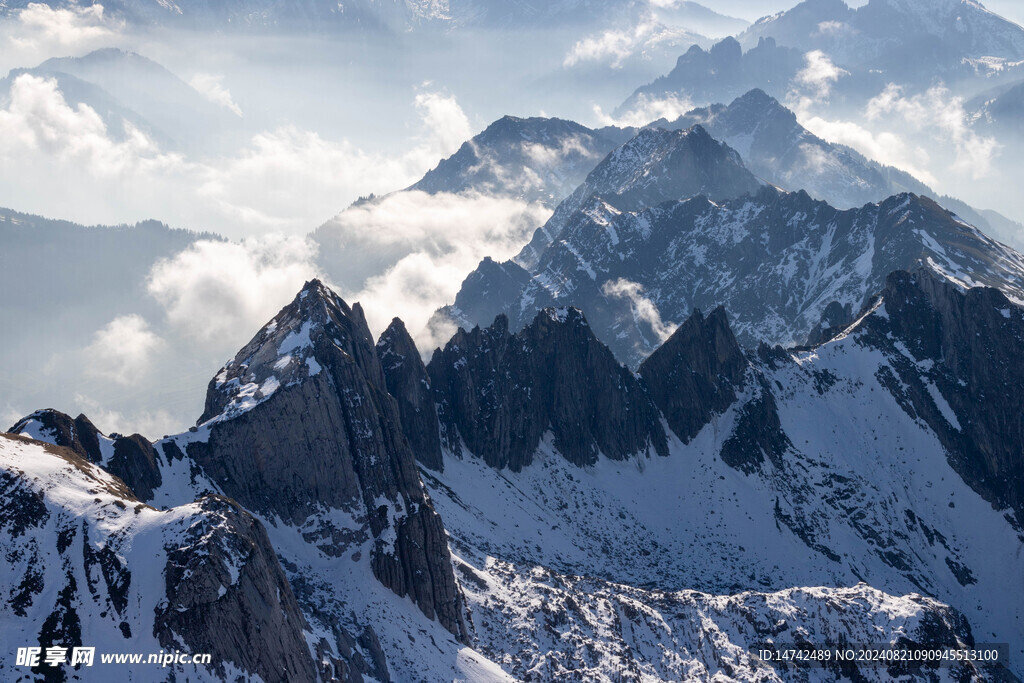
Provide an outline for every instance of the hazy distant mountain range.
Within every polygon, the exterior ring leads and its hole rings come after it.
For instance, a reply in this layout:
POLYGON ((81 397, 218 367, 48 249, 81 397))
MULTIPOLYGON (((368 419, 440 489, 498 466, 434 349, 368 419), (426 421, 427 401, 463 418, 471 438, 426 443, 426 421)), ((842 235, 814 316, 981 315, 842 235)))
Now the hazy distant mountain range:
MULTIPOLYGON (((106 11, 135 25, 161 25, 224 30, 330 31, 335 30, 380 30, 403 31, 413 29, 478 27, 496 29, 529 29, 602 24, 629 20, 635 13, 648 11, 648 3, 643 0, 517 0, 509 2, 494 0, 358 0, 297 2, 284 0, 229 0, 212 3, 183 0, 176 2, 158 2, 154 0, 115 0, 104 4, 106 11)), ((705 6, 688 0, 656 5, 661 16, 700 32, 723 35, 744 30, 749 24, 742 20, 720 14, 705 6)), ((29 5, 23 0, 16 0, 3 5, 2 12, 8 13, 29 5)))
MULTIPOLYGON (((838 106, 853 105, 880 92, 889 83, 904 84, 914 89, 940 81, 950 86, 980 80, 1001 83, 1020 78, 1024 52, 1024 28, 988 11, 979 2, 954 0, 873 0, 854 10, 841 0, 806 0, 789 10, 760 20, 735 38, 726 38, 707 51, 696 45, 680 57, 673 71, 636 90, 619 108, 620 113, 635 106, 640 99, 682 94, 699 104, 729 101, 756 86, 782 100, 794 86, 798 76, 808 65, 808 53, 819 53, 836 70, 832 75, 832 101, 838 106)), ((829 75, 811 71, 805 75, 813 80, 829 75)))

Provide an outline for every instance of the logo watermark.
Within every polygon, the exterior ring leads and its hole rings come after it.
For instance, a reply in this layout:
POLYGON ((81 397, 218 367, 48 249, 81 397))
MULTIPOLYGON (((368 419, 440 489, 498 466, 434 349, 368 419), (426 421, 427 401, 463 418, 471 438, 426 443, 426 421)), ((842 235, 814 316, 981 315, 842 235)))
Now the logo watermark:
POLYGON ((210 665, 213 656, 207 653, 184 653, 177 650, 170 652, 162 650, 158 653, 98 653, 95 647, 74 647, 52 646, 47 648, 37 647, 22 647, 17 649, 16 658, 16 666, 29 668, 52 667, 67 665, 74 667, 91 667, 97 664, 104 665, 145 665, 166 667, 182 665, 210 665))

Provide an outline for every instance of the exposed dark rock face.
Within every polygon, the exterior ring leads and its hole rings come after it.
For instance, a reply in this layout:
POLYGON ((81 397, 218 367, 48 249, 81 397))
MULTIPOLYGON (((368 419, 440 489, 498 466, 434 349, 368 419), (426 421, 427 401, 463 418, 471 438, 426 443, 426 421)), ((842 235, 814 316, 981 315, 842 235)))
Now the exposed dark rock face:
POLYGON ((965 292, 923 269, 914 273, 896 272, 890 275, 880 297, 886 316, 873 315, 866 319, 861 336, 864 342, 889 350, 900 381, 885 384, 906 411, 923 419, 941 440, 948 454, 950 464, 974 490, 998 507, 1013 509, 1019 524, 1024 518, 1024 417, 1020 401, 1024 391, 1024 311, 995 288, 974 288, 965 292), (910 359, 896 350, 897 341, 912 355, 910 359), (937 397, 927 384, 933 384, 942 397, 937 397), (944 399, 949 411, 938 404, 944 399))
POLYGON ((84 414, 74 419, 64 413, 51 409, 43 409, 23 418, 8 430, 9 433, 22 434, 60 446, 69 448, 81 457, 93 463, 101 463, 102 457, 98 440, 99 431, 84 414))
POLYGON ((812 346, 827 342, 853 322, 852 310, 849 304, 845 306, 834 300, 824 310, 821 321, 808 335, 807 344, 812 346))
POLYGON ((211 495, 198 503, 203 513, 188 529, 180 546, 167 548, 168 556, 165 572, 167 602, 156 613, 154 632, 162 646, 170 650, 179 646, 179 637, 192 651, 212 654, 214 663, 228 661, 268 682, 313 681, 318 677, 303 634, 305 621, 262 525, 232 500, 211 495))
POLYGON ((127 437, 117 434, 103 435, 84 414, 74 419, 63 413, 52 409, 38 411, 24 418, 12 427, 10 432, 30 436, 54 445, 68 448, 84 459, 99 465, 122 480, 141 501, 152 501, 154 491, 162 482, 160 457, 147 439, 137 433, 127 437), (110 449, 105 452, 100 443, 103 439, 110 449))
POLYGON ((779 467, 783 455, 791 443, 782 428, 775 400, 766 382, 759 380, 756 387, 757 394, 740 408, 736 425, 732 433, 722 446, 720 456, 725 463, 748 474, 756 470, 764 461, 766 457, 779 467))
POLYGON ((509 332, 507 319, 500 315, 488 329, 460 330, 444 348, 436 350, 427 368, 437 400, 447 447, 458 454, 460 437, 470 451, 493 467, 517 470, 529 465, 544 433, 550 430, 559 453, 578 466, 593 464, 601 454, 618 461, 640 453, 667 454, 667 443, 658 412, 644 388, 628 370, 617 363, 609 350, 595 338, 582 313, 575 309, 550 309, 540 312, 531 324, 515 335, 509 332))
POLYGON ((162 482, 159 458, 151 443, 138 433, 127 437, 119 437, 114 440, 113 455, 105 466, 106 469, 124 481, 140 500, 147 501, 152 500, 154 491, 162 482))
MULTIPOLYGON (((385 376, 360 306, 350 306, 314 279, 211 381, 200 428, 209 430, 209 440, 190 442, 186 450, 222 490, 249 508, 299 526, 325 508, 343 509, 364 520, 375 542, 371 560, 374 576, 400 596, 409 595, 428 617, 435 618, 459 638, 465 634, 459 596, 442 523, 423 490, 411 448, 402 432, 398 403, 387 391, 385 376)), ((320 548, 329 554, 336 554, 328 544, 320 548)))
POLYGON ((684 443, 688 443, 714 415, 723 413, 736 399, 736 390, 742 386, 747 366, 747 362, 728 324, 724 308, 718 307, 706 318, 698 311, 676 330, 669 339, 640 365, 639 374, 644 379, 652 398, 664 416, 669 426, 684 443))
POLYGON ((425 466, 437 471, 443 471, 439 425, 434 400, 425 366, 411 337, 400 319, 395 318, 377 341, 376 348, 385 376, 388 391, 397 401, 403 431, 417 460, 425 466))

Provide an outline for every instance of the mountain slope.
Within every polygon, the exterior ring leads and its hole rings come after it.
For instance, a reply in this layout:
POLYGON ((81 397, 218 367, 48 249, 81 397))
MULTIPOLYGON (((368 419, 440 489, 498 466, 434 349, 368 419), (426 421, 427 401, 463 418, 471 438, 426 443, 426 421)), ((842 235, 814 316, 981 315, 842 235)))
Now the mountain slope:
POLYGON ((855 210, 839 211, 802 193, 784 193, 766 187, 755 196, 717 204, 703 198, 667 203, 639 212, 622 212, 599 200, 576 214, 529 271, 515 264, 484 264, 468 277, 453 306, 440 312, 464 326, 487 323, 486 315, 496 310, 508 315, 511 329, 522 327, 539 307, 573 305, 586 311, 596 333, 622 359, 634 365, 658 345, 661 320, 651 320, 650 303, 666 321, 682 321, 695 309, 709 310, 723 304, 731 314, 736 335, 745 346, 755 345, 761 340, 784 344, 803 343, 830 311, 847 321, 882 284, 890 271, 923 265, 964 287, 981 284, 998 287, 1017 301, 1024 301, 1024 257, 973 228, 928 199, 906 194, 855 210), (615 296, 623 281, 641 286, 630 296, 615 296))
MULTIPOLYGON (((70 450, 8 434, 0 435, 0 486, 5 490, 0 518, 3 531, 4 641, 10 650, 27 646, 96 647, 95 666, 100 666, 99 655, 126 652, 154 653, 177 651, 212 654, 211 666, 188 664, 173 667, 193 680, 216 681, 240 675, 258 675, 264 681, 313 680, 316 670, 303 636, 304 620, 263 526, 231 500, 213 496, 161 512, 140 502, 123 483, 70 450)), ((47 680, 61 680, 70 670, 43 665, 33 670, 47 680)), ((11 680, 27 671, 13 666, 13 658, 3 658, 0 669, 11 680)), ((79 666, 78 677, 101 670, 79 666)))
POLYGON ((553 208, 574 190, 601 159, 632 136, 632 132, 613 128, 593 130, 571 121, 533 117, 525 119, 505 116, 462 145, 454 155, 442 161, 421 179, 407 189, 423 191, 432 194, 443 192, 458 193, 470 191, 509 196, 545 203, 553 208))
MULTIPOLYGON (((263 523, 303 618, 302 637, 322 679, 473 680, 537 679, 639 680, 808 680, 800 667, 769 667, 751 654, 761 645, 887 643, 898 646, 1022 641, 1012 589, 1020 583, 1019 491, 992 488, 993 477, 1018 481, 1020 358, 1024 353, 1024 313, 995 289, 967 292, 932 276, 896 273, 853 325, 822 333, 830 341, 811 350, 741 352, 722 310, 690 319, 635 375, 613 361, 577 310, 547 310, 515 337, 502 325, 457 335, 426 370, 444 434, 443 469, 414 471, 412 449, 430 420, 402 421, 410 406, 388 394, 388 373, 407 344, 397 323, 375 349, 358 306, 349 307, 318 282, 311 282, 210 382, 205 413, 194 430, 151 445, 160 478, 146 497, 172 514, 206 495, 230 492, 263 523), (641 428, 630 443, 615 443, 617 418, 641 428), (497 419, 453 413, 454 398, 497 419)), ((17 425, 21 431, 68 446, 112 468, 122 437, 101 435, 88 421, 41 411, 17 425)), ((901 669, 860 665, 821 672, 864 680, 1017 680, 1000 667, 960 662, 949 668, 901 669)), ((129 520, 143 515, 126 487, 119 489, 129 520)), ((175 554, 174 567, 205 561, 203 552, 175 554)), ((149 634, 153 611, 132 616, 149 634)), ((275 575, 271 563, 258 573, 264 586, 275 575)), ((68 449, 79 470, 95 467, 68 449)), ((169 577, 196 577, 172 568, 169 577)))
POLYGON ((852 10, 842 0, 806 0, 790 10, 760 20, 738 37, 748 48, 764 37, 773 36, 780 44, 805 50, 822 49, 843 62, 908 73, 924 68, 931 71, 955 69, 961 61, 977 60, 986 57, 1012 62, 1019 61, 1024 57, 1024 28, 989 11, 976 0, 871 0, 864 6, 852 10), (911 57, 910 62, 899 64, 897 57, 911 57), (829 30, 821 30, 824 22, 829 30))
MULTIPOLYGON (((1018 354, 1024 351, 1024 312, 994 289, 975 288, 968 292, 925 272, 893 274, 855 324, 832 331, 833 340, 812 349, 788 351, 766 347, 738 357, 722 313, 689 321, 640 371, 674 433, 667 458, 641 455, 624 461, 602 458, 590 467, 576 467, 546 438, 532 463, 518 472, 493 470, 481 455, 446 453, 445 473, 427 476, 427 484, 465 563, 467 597, 474 611, 495 615, 483 637, 485 652, 509 647, 516 591, 529 591, 545 608, 528 614, 530 628, 581 638, 577 666, 589 666, 581 645, 595 633, 623 634, 630 668, 664 678, 680 678, 648 645, 687 626, 673 623, 663 610, 679 610, 678 602, 659 603, 648 595, 628 593, 633 608, 622 605, 623 589, 605 589, 596 578, 620 585, 696 589, 715 593, 760 592, 801 585, 843 586, 864 582, 891 595, 919 592, 950 604, 966 615, 976 641, 1020 643, 1019 604, 1002 599, 1024 576, 1015 558, 1022 545, 1018 496, 1021 410, 1014 397, 1023 389, 1018 354), (599 617, 602 600, 613 615, 608 623, 599 617), (494 575, 516 582, 511 594, 494 575), (557 574, 593 577, 577 583, 557 574)), ((528 641, 529 663, 558 666, 528 641)), ((1024 652, 1013 644, 1013 659, 1024 652)))
POLYGON ((760 89, 753 89, 726 106, 716 105, 691 111, 673 122, 659 121, 652 124, 670 128, 687 128, 700 124, 715 138, 736 149, 752 172, 778 186, 793 191, 800 189, 840 209, 857 208, 903 192, 911 192, 935 198, 941 205, 982 230, 1006 240, 1018 236, 1005 229, 1009 219, 976 210, 959 200, 939 196, 925 184, 907 173, 869 160, 851 148, 827 142, 800 125, 794 113, 760 89))
POLYGON ((745 167, 739 155, 727 146, 713 139, 700 125, 684 130, 644 129, 615 149, 589 172, 583 182, 559 204, 546 224, 536 231, 531 241, 514 260, 525 268, 534 268, 544 249, 562 233, 571 217, 598 198, 620 211, 637 211, 669 200, 704 195, 714 200, 721 201, 756 192, 761 184, 745 167))

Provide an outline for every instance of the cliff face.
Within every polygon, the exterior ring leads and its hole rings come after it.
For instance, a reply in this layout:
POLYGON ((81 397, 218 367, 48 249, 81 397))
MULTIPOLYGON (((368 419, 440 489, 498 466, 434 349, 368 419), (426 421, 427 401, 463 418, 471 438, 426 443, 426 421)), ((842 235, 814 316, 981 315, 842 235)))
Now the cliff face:
POLYGON ((1007 507, 1015 511, 1018 521, 1024 519, 1024 416, 1019 406, 1024 387, 1024 313, 997 289, 979 287, 964 291, 923 269, 914 273, 897 272, 890 275, 878 300, 886 315, 869 316, 858 335, 867 343, 886 350, 893 359, 895 374, 884 383, 906 412, 923 420, 937 434, 947 452, 950 464, 974 490, 998 507, 1007 507), (939 390, 939 401, 930 385, 939 390))
POLYGON ((518 471, 530 463, 544 433, 551 431, 555 447, 571 462, 582 466, 596 463, 599 453, 617 461, 642 453, 667 454, 667 442, 656 408, 638 380, 615 360, 610 351, 595 338, 582 314, 577 309, 548 309, 539 313, 532 323, 515 335, 509 332, 507 319, 502 315, 487 329, 460 330, 443 350, 437 349, 427 368, 436 396, 446 444, 454 452, 461 453, 461 443, 493 467, 518 471))
POLYGON ((725 310, 719 306, 706 318, 698 311, 676 330, 668 340, 646 359, 639 369, 655 403, 664 415, 670 427, 684 443, 688 443, 708 421, 712 415, 724 412, 736 399, 736 389, 742 386, 747 364, 742 352, 727 322, 725 310))
POLYGON ((315 527, 321 538, 319 549, 339 558, 350 545, 321 513, 334 509, 349 513, 374 540, 371 563, 374 576, 399 596, 410 596, 428 618, 435 618, 459 638, 464 635, 459 594, 454 578, 443 526, 421 484, 410 444, 403 433, 399 404, 388 392, 384 372, 360 306, 350 307, 318 281, 312 281, 211 381, 199 429, 209 437, 193 439, 186 451, 222 490, 248 508, 293 525, 315 527))
POLYGON ((140 435, 123 436, 118 434, 104 435, 84 414, 74 418, 55 410, 45 409, 36 412, 18 421, 9 431, 16 434, 21 434, 69 449, 91 463, 99 465, 123 481, 140 501, 152 501, 154 490, 162 484, 161 466, 163 461, 150 442, 140 435))
POLYGON ((397 401, 403 431, 417 460, 425 466, 436 471, 443 470, 439 425, 429 378, 419 353, 400 318, 395 318, 378 340, 376 348, 385 376, 388 391, 397 401))

